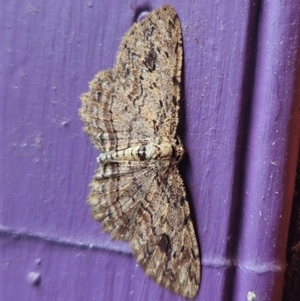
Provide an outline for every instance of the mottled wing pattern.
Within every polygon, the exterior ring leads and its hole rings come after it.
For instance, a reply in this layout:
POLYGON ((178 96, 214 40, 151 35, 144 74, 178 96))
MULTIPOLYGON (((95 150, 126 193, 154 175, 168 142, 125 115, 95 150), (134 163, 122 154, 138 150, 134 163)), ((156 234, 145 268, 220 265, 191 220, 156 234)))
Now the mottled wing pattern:
POLYGON ((94 218, 102 223, 103 229, 110 234, 115 239, 126 240, 130 240, 132 236, 133 226, 135 226, 136 214, 146 194, 150 189, 150 185, 153 181, 156 175, 151 165, 149 167, 149 162, 131 161, 121 163, 103 164, 99 167, 90 185, 91 189, 88 202, 92 206, 92 210, 94 218))
POLYGON ((80 114, 86 126, 85 130, 90 136, 93 143, 102 151, 118 150, 139 144, 144 144, 156 137, 175 136, 178 120, 182 58, 182 40, 180 23, 177 14, 171 6, 165 6, 152 13, 140 22, 133 25, 123 38, 118 54, 115 69, 99 72, 90 84, 90 91, 82 95, 82 106, 80 114))
POLYGON ((191 298, 195 296, 198 290, 200 281, 200 263, 198 246, 193 226, 191 219, 189 205, 187 201, 185 190, 177 168, 172 168, 167 175, 155 178, 151 185, 151 190, 149 190, 137 213, 136 226, 131 242, 132 250, 138 261, 145 270, 147 274, 157 282, 175 293, 191 298), (153 202, 153 200, 159 200, 159 202, 153 202))
POLYGON ((102 222, 103 229, 116 239, 130 240, 133 253, 148 275, 158 283, 178 294, 192 298, 198 290, 200 279, 200 266, 199 251, 184 187, 177 168, 167 169, 168 165, 164 166, 157 172, 155 164, 134 161, 100 166, 91 184, 91 191, 89 199, 95 219, 102 222))
MULTIPOLYGON (((135 109, 134 111, 133 120, 144 120, 150 131, 146 135, 160 136, 164 137, 169 136, 175 136, 178 122, 178 114, 180 94, 181 71, 182 63, 182 39, 181 28, 178 16, 171 6, 165 6, 151 14, 139 23, 136 23, 123 38, 117 58, 116 69, 121 76, 120 79, 121 86, 125 87, 126 97, 131 99, 135 109), (131 86, 131 90, 126 88, 131 86)), ((133 123, 134 131, 140 132, 144 129, 133 123)))
POLYGON ((142 156, 122 157, 124 151, 114 155, 114 160, 105 162, 100 165, 90 185, 91 189, 88 201, 91 206, 95 219, 101 222, 104 230, 109 233, 114 239, 129 240, 134 254, 146 273, 158 283, 176 293, 186 297, 194 297, 198 291, 200 279, 200 263, 198 246, 190 216, 190 211, 184 187, 177 168, 176 154, 181 154, 180 147, 174 143, 178 121, 182 59, 182 42, 180 22, 176 13, 172 7, 167 5, 153 12, 140 22, 133 25, 123 38, 114 69, 99 72, 90 84, 90 91, 81 96, 82 106, 80 114, 85 124, 85 130, 98 149, 105 153, 123 150, 130 153, 133 148, 155 142, 159 152, 159 142, 171 140, 174 157, 158 159, 142 156))

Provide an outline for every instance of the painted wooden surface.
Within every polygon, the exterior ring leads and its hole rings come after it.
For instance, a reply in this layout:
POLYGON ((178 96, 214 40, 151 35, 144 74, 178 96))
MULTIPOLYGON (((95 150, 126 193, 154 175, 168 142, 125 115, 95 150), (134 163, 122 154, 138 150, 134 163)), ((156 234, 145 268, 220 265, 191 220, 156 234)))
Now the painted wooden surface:
MULTIPOLYGON (((2 189, 1 243, 2 300, 183 300, 151 282, 136 263, 127 244, 112 241, 92 219, 86 201, 89 182, 97 166, 95 159, 98 153, 81 130, 82 124, 78 117, 79 95, 87 90, 87 82, 101 69, 112 68, 121 39, 140 11, 160 7, 164 2, 118 1, 25 1, 6 1, 2 3, 3 28, 2 49, 2 189)), ((203 267, 201 287, 196 300, 246 300, 248 292, 254 292, 259 300, 280 300, 285 266, 285 250, 293 188, 299 128, 296 110, 299 100, 296 94, 296 72, 300 30, 300 1, 233 1, 171 1, 179 16, 183 28, 184 57, 182 121, 179 128, 187 153, 180 167, 188 190, 201 249, 203 267)))

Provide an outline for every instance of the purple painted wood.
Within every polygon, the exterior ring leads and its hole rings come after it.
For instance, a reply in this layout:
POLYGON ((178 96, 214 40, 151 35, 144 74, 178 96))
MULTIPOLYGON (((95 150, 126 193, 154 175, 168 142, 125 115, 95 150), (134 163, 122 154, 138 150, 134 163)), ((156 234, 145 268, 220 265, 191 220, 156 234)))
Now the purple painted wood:
POLYGON ((299 55, 299 23, 300 3, 294 3, 266 2, 262 3, 261 16, 261 25, 259 30, 257 60, 248 145, 246 161, 246 166, 243 213, 240 242, 238 255, 237 286, 235 293, 235 300, 240 300, 249 291, 253 291, 264 300, 279 300, 282 293, 282 286, 286 264, 286 253, 287 235, 294 189, 296 161, 299 148, 299 140, 300 118, 299 112, 300 104, 299 93, 300 87, 298 78, 296 83, 296 64, 289 65, 290 59, 296 63, 299 55))
MULTIPOLYGON (((98 70, 112 67, 121 38, 132 23, 137 11, 144 6, 144 2, 136 1, 25 1, 3 2, 3 55, 2 111, 3 129, 2 139, 3 163, 1 239, 2 300, 182 300, 154 284, 136 264, 127 244, 112 241, 91 218, 89 209, 85 202, 88 191, 88 184, 97 165, 95 159, 97 152, 81 129, 82 125, 78 117, 79 95, 87 89, 87 84, 98 70), (29 272, 40 273, 40 283, 33 284, 29 272)), ((203 266, 201 288, 196 300, 246 300, 248 291, 253 291, 260 300, 280 300, 284 267, 284 258, 295 162, 299 131, 293 111, 297 55, 296 50, 299 45, 299 1, 272 3, 240 0, 228 2, 186 1, 171 1, 182 22, 184 45, 184 85, 181 133, 188 153, 181 166, 191 201, 201 249, 203 266)), ((160 1, 152 1, 149 8, 154 9, 162 5, 160 1)))

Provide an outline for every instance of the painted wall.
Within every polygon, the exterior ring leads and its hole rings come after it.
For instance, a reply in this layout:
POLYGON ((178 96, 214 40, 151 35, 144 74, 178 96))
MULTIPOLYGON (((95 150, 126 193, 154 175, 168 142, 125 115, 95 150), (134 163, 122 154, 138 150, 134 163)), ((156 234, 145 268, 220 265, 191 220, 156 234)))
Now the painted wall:
MULTIPOLYGON (((2 168, 1 263, 2 275, 1 300, 182 300, 149 280, 133 258, 128 244, 112 241, 91 217, 86 201, 89 183, 97 166, 96 157, 98 153, 82 130, 83 125, 78 116, 79 96, 88 89, 87 84, 99 70, 112 68, 121 38, 134 21, 139 11, 158 8, 164 2, 118 1, 6 1, 2 3, 2 85, 1 89, 2 113, 2 168)), ((247 300, 253 291, 259 300, 280 300, 285 266, 285 250, 293 189, 299 131, 297 115, 296 73, 300 28, 300 1, 233 1, 171 1, 180 18, 183 32, 184 58, 182 108, 179 132, 183 139, 187 154, 180 166, 188 192, 202 256, 202 279, 200 291, 195 300, 247 300)))

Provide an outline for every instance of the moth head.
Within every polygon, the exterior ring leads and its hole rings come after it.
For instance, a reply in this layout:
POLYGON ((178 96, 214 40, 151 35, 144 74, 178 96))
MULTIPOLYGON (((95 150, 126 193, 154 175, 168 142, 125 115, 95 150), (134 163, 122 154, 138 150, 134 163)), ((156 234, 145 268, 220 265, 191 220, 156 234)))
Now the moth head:
POLYGON ((180 137, 176 136, 175 139, 173 146, 173 158, 176 162, 177 163, 181 160, 184 154, 184 150, 183 145, 181 141, 180 137))

